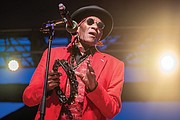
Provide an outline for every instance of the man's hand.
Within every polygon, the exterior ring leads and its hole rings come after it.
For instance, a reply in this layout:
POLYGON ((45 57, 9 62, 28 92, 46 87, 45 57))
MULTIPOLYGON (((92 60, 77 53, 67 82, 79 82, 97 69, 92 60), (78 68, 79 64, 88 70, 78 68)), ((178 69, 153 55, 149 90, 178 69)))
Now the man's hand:
POLYGON ((53 90, 55 87, 59 86, 60 82, 60 78, 59 78, 61 75, 61 73, 53 71, 52 69, 48 74, 47 88, 48 91, 53 90))
POLYGON ((77 72, 76 70, 75 74, 79 77, 80 77, 83 82, 85 85, 87 90, 92 91, 97 87, 96 75, 95 74, 94 70, 91 65, 90 62, 90 60, 87 60, 87 70, 86 68, 84 73, 80 72, 77 72))

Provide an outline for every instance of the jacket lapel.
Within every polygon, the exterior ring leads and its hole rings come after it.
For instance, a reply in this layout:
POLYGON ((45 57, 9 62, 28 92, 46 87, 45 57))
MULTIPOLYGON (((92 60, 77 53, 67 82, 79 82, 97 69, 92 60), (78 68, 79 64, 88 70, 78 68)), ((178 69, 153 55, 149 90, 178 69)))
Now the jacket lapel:
POLYGON ((96 80, 98 81, 100 74, 102 71, 107 61, 105 55, 102 53, 98 52, 94 54, 92 62, 92 66, 95 72, 96 76, 96 80))
MULTIPOLYGON (((92 62, 91 60, 92 63, 91 64, 95 72, 96 76, 96 80, 98 81, 100 75, 107 61, 105 55, 103 53, 97 52, 92 56, 92 62)), ((87 97, 84 98, 83 113, 84 113, 87 106, 87 97)))

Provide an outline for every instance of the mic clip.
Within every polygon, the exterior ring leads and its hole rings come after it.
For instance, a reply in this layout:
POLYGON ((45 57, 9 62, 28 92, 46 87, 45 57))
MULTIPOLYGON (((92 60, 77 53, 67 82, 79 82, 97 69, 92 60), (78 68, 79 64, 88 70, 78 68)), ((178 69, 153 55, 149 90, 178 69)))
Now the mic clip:
POLYGON ((48 23, 43 23, 42 28, 40 28, 40 32, 44 33, 45 34, 49 34, 54 28, 56 26, 59 24, 63 24, 64 22, 64 20, 54 20, 50 21, 46 22, 48 23))

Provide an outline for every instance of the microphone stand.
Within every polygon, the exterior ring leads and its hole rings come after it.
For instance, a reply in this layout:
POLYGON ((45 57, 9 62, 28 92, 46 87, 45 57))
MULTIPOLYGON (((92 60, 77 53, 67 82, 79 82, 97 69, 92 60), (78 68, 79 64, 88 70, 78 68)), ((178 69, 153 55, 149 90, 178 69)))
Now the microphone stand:
POLYGON ((41 28, 40 32, 41 31, 44 33, 49 33, 50 35, 49 34, 48 46, 47 57, 46 64, 45 79, 44 84, 43 95, 41 100, 40 109, 40 120, 44 120, 44 118, 46 110, 46 104, 47 88, 47 83, 48 79, 49 65, 50 61, 51 49, 52 41, 54 38, 55 34, 55 30, 54 28, 57 24, 64 23, 64 21, 61 21, 57 23, 53 22, 50 22, 50 21, 46 24, 44 24, 45 28, 41 28))

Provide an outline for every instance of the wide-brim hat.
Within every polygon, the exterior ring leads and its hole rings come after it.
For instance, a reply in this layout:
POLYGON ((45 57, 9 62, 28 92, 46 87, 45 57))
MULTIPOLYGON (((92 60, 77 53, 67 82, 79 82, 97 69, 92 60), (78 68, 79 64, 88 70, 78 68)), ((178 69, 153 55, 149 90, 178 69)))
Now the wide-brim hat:
POLYGON ((80 23, 81 21, 87 17, 91 16, 95 16, 101 19, 101 21, 105 24, 105 28, 103 30, 103 34, 101 39, 103 39, 107 37, 111 32, 113 28, 114 23, 113 20, 112 15, 106 10, 105 9, 95 5, 92 5, 88 6, 82 7, 75 11, 71 16, 72 20, 77 21, 75 22, 80 23))

